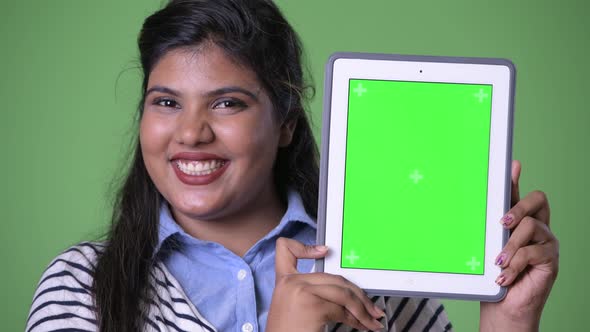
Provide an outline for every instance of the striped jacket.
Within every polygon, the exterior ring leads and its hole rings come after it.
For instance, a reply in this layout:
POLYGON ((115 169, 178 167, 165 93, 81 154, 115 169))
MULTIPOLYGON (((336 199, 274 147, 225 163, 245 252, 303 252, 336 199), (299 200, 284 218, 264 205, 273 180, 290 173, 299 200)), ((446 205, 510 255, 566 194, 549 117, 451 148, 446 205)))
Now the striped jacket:
MULTIPOLYGON (((91 289, 93 274, 97 257, 104 248, 101 243, 91 242, 84 242, 70 248, 55 258, 48 266, 41 278, 34 295, 26 326, 26 332, 51 331, 98 331, 97 320, 91 289)), ((197 310, 183 291, 179 284, 162 263, 157 263, 151 272, 155 296, 148 303, 148 311, 144 317, 147 331, 189 331, 210 332, 217 331, 197 310)), ((434 299, 401 298, 376 296, 371 299, 387 313, 381 322, 385 325, 384 331, 449 331, 453 328, 444 311, 444 307, 434 299)), ((326 327, 326 331, 334 332, 357 331, 337 322, 326 327)))

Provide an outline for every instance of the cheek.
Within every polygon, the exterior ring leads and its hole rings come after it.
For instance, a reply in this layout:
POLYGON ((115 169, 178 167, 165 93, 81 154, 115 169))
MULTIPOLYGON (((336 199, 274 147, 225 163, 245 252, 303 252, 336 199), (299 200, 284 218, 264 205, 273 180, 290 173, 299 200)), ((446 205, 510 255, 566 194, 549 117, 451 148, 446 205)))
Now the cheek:
POLYGON ((149 163, 153 162, 153 159, 162 157, 163 153, 165 158, 166 151, 173 132, 173 124, 169 121, 163 121, 153 114, 145 113, 142 118, 140 124, 140 142, 143 156, 147 167, 149 167, 149 163))
POLYGON ((257 161, 269 161, 265 159, 271 159, 271 164, 274 159, 274 156, 278 147, 279 136, 279 132, 272 120, 256 118, 244 119, 244 121, 234 121, 231 126, 224 126, 217 131, 218 138, 231 150, 235 157, 243 159, 252 159, 257 163, 257 161))

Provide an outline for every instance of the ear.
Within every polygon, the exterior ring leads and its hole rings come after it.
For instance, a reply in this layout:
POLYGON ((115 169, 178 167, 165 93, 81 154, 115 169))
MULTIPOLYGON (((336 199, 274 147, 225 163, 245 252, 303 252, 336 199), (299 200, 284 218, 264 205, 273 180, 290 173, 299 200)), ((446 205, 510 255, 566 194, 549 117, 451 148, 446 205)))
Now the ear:
POLYGON ((279 146, 280 147, 285 147, 289 145, 291 143, 296 126, 297 120, 298 119, 291 119, 286 121, 281 125, 280 131, 279 146))

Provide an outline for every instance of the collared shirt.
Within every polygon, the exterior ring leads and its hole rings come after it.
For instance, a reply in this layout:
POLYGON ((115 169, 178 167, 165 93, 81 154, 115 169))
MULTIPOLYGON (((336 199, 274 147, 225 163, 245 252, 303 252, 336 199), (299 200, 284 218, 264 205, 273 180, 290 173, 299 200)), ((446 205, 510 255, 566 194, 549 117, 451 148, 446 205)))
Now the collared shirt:
MULTIPOLYGON (((259 241, 241 258, 216 243, 201 241, 188 235, 174 222, 167 207, 163 206, 161 211, 158 246, 155 252, 158 256, 150 273, 153 289, 153 297, 146 302, 143 331, 156 332, 181 331, 213 332, 238 331, 264 331, 274 284, 274 246, 277 237, 282 236, 293 238, 307 244, 315 244, 315 222, 305 212, 299 195, 290 192, 287 211, 277 227, 259 241)), ((64 251, 51 262, 41 277, 34 295, 26 325, 26 332, 57 330, 98 331, 99 319, 92 290, 93 274, 98 258, 104 251, 107 243, 97 242, 83 242, 64 251)), ((442 305, 435 299, 380 296, 375 296, 370 299, 387 314, 380 320, 385 327, 379 332, 414 331, 451 331, 452 327, 442 305)), ((330 323, 325 330, 332 332, 351 332, 356 330, 341 323, 330 323)), ((314 260, 299 260, 297 269, 301 272, 310 272, 314 260)))
MULTIPOLYGON (((191 301, 203 316, 219 331, 234 331, 239 332, 264 331, 275 282, 275 242, 278 237, 289 237, 306 244, 314 244, 316 240, 316 222, 306 212, 299 194, 291 190, 288 196, 288 207, 279 224, 247 251, 244 257, 240 257, 218 243, 200 240, 189 235, 174 221, 167 204, 162 205, 160 215, 159 236, 156 253, 170 272, 177 280, 191 301)), ((314 261, 309 259, 298 260, 298 271, 305 273, 311 271, 314 261)))

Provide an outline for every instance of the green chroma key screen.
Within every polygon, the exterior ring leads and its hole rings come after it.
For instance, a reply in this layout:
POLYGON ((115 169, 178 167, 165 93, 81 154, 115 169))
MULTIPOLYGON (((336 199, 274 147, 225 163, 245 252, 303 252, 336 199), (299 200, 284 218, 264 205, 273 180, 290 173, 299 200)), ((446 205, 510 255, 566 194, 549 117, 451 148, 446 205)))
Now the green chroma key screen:
POLYGON ((349 100, 346 151, 341 268, 348 268, 474 274, 484 274, 484 250, 492 85, 350 79, 349 84, 349 100))

